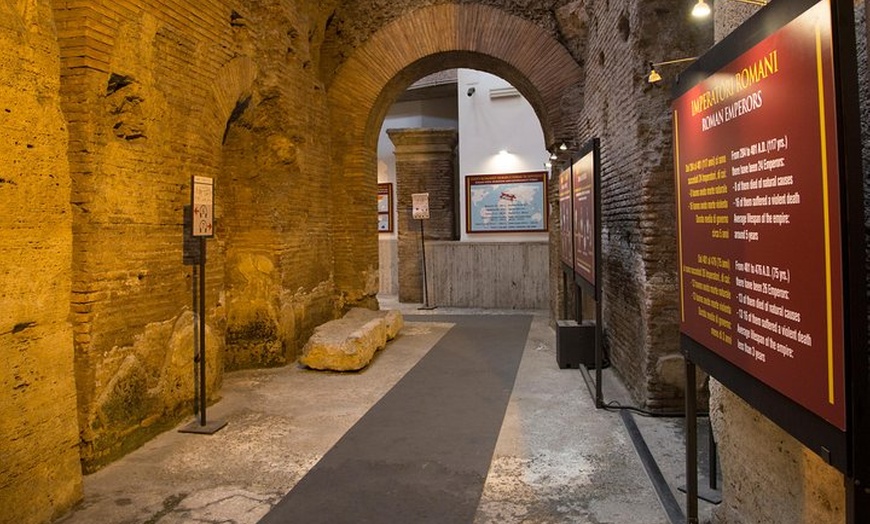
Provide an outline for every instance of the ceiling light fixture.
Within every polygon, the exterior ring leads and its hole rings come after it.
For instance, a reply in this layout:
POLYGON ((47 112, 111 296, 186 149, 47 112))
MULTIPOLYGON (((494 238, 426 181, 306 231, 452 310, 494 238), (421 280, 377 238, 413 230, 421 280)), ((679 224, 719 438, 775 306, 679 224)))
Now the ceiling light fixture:
POLYGON ((698 18, 705 18, 711 15, 711 9, 709 5, 703 0, 698 0, 697 4, 693 8, 691 13, 693 17, 698 18))
POLYGON ((647 77, 647 81, 652 84, 654 84, 661 81, 662 79, 661 75, 657 72, 656 67, 681 63, 692 61, 697 59, 697 57, 688 57, 684 58, 653 63, 654 62, 650 62, 650 71, 647 77))
MULTIPOLYGON (((710 5, 704 0, 698 0, 696 4, 693 7, 691 13, 693 17, 701 19, 709 17, 711 13, 710 5)), ((769 0, 731 0, 738 2, 758 6, 766 6, 769 0)))

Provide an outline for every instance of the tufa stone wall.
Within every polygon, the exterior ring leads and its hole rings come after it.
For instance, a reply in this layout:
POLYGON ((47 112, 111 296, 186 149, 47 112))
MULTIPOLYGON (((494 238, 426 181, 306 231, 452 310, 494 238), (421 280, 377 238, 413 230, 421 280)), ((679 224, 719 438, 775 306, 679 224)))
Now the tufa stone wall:
POLYGON ((316 326, 336 317, 341 309, 333 279, 332 218, 336 210, 330 197, 332 182, 326 160, 328 152, 328 115, 323 87, 316 75, 317 46, 324 27, 315 7, 294 6, 287 2, 279 4, 251 4, 235 18, 237 37, 253 58, 258 80, 239 96, 225 132, 221 178, 226 195, 222 233, 226 239, 226 298, 227 306, 225 363, 228 369, 281 365, 293 361, 316 326))
MULTIPOLYGON (((573 116, 569 141, 577 148, 594 136, 601 138, 602 270, 604 346, 637 401, 650 409, 673 410, 682 409, 684 382, 678 336, 678 290, 676 253, 669 82, 655 86, 645 82, 649 62, 696 55, 710 43, 710 29, 691 23, 684 14, 685 5, 663 0, 608 5, 604 2, 571 2, 556 12, 568 48, 584 65, 585 76, 582 92, 582 104, 565 109, 573 116)), ((558 230, 551 237, 551 289, 560 289, 558 230)), ((555 176, 551 188, 551 204, 558 207, 555 176)), ((662 71, 672 78, 680 69, 662 71)), ((562 311, 558 301, 550 309, 562 311)))
POLYGON ((0 1, 0 113, 0 215, 0 400, 0 523, 45 522, 60 516, 82 496, 82 477, 79 459, 71 326, 68 321, 72 248, 69 169, 66 154, 68 136, 60 105, 59 54, 49 1, 0 1))
MULTIPOLYGON (((92 471, 137 447, 187 414, 193 393, 191 296, 192 270, 181 263, 181 224, 183 206, 189 202, 189 181, 192 173, 214 177, 220 189, 217 159, 221 129, 212 128, 217 124, 202 117, 213 101, 210 87, 221 65, 229 61, 233 48, 229 9, 213 5, 170 9, 162 2, 129 2, 123 0, 109 4, 85 2, 57 2, 55 6, 61 48, 63 108, 70 125, 74 252, 72 301, 82 458, 85 471, 92 471)), ((219 241, 209 241, 207 276, 209 390, 214 393, 220 382, 223 313, 217 292, 223 281, 223 251, 219 241)), ((216 215, 220 225, 223 204, 218 196, 216 215)))
POLYGON ((216 190, 216 236, 207 242, 208 391, 213 398, 219 388, 223 369, 282 364, 291 360, 314 326, 334 317, 338 308, 332 277, 330 177, 325 167, 328 136, 324 89, 315 76, 317 51, 329 5, 267 0, 233 7, 222 2, 194 3, 119 0, 115 2, 54 2, 61 50, 63 107, 70 126, 73 217, 72 305, 83 466, 92 472, 188 415, 193 394, 191 297, 192 269, 182 265, 182 209, 188 202, 192 174, 214 177, 216 190))

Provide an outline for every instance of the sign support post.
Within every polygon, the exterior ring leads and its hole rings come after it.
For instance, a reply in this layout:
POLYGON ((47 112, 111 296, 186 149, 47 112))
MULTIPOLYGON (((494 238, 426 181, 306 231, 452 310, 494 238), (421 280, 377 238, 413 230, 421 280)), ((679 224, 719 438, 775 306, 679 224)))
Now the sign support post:
POLYGON ((429 301, 425 247, 424 221, 429 219, 429 193, 416 193, 412 195, 412 217, 420 221, 422 265, 423 287, 423 306, 419 307, 420 310, 431 310, 437 308, 434 306, 430 306, 429 301))
POLYGON ((684 353, 686 388, 685 397, 686 451, 686 523, 691 524, 698 524, 698 471, 697 457, 698 453, 697 416, 697 398, 696 367, 688 355, 684 353))
POLYGON ((195 398, 194 405, 198 410, 198 419, 178 431, 183 433, 214 434, 226 425, 226 421, 207 422, 206 411, 207 401, 206 368, 206 325, 205 321, 206 271, 206 239, 214 234, 214 211, 213 179, 194 175, 191 180, 191 236, 198 240, 198 251, 195 255, 199 268, 193 272, 197 277, 192 284, 193 294, 194 324, 193 328, 195 373, 194 386, 195 398), (197 299, 197 285, 199 290, 197 299))

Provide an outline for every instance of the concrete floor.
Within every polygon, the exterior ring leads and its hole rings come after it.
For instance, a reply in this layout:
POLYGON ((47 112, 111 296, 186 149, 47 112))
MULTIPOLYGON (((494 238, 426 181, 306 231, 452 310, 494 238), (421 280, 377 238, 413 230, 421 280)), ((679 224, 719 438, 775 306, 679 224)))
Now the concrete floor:
MULTIPOLYGON (((363 373, 347 374, 315 372, 292 365, 279 369, 242 371, 226 375, 220 401, 208 409, 208 421, 225 420, 228 426, 213 435, 167 432, 126 457, 85 478, 85 499, 75 510, 58 521, 64 524, 121 523, 257 523, 373 404, 377 402, 451 327, 445 323, 407 322, 403 330, 363 373)), ((557 368, 554 333, 544 312, 536 312, 474 523, 561 523, 666 524, 670 522, 634 448, 618 412, 596 410, 579 370, 557 368)), ((684 455, 681 419, 635 418, 668 483, 668 488, 684 508, 686 497, 675 489, 683 482, 684 455)), ((626 394, 608 368, 604 381, 605 399, 628 403, 626 394)), ((421 314, 414 308, 382 300, 382 308, 398 308, 408 315, 421 314)), ((496 314, 500 313, 439 308, 436 314, 496 314)), ((700 502, 701 522, 709 522, 711 505, 700 502)))

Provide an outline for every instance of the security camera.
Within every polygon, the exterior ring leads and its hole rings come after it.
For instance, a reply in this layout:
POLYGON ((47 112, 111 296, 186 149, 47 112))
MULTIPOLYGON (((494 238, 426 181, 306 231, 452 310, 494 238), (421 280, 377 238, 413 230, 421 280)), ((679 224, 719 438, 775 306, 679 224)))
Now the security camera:
POLYGON ((467 91, 467 96, 470 97, 474 94, 476 90, 475 87, 470 87, 467 91))

